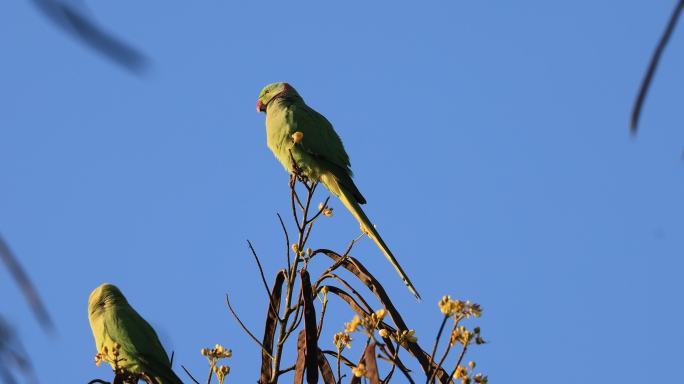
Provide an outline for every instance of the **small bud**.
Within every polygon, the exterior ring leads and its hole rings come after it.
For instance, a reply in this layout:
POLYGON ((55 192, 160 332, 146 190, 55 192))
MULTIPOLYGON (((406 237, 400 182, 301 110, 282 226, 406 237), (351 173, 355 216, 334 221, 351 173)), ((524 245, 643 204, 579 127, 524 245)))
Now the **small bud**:
POLYGON ((296 132, 294 132, 291 137, 294 143, 297 144, 303 140, 304 135, 302 132, 298 131, 296 132))
POLYGON ((293 252, 298 253, 299 247, 297 243, 293 243, 292 246, 292 248, 293 252))
POLYGON ((384 338, 387 338, 389 335, 389 331, 386 329, 380 329, 379 332, 380 336, 384 338))
POLYGON ((470 361, 468 364, 468 365, 472 370, 476 365, 476 363, 474 361, 470 361))

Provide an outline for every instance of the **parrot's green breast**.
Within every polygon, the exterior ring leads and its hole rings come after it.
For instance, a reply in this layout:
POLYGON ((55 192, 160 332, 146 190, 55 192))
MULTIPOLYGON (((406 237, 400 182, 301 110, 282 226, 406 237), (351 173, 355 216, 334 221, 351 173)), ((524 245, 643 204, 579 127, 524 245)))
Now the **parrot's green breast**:
MULTIPOLYGON (((274 100, 269 107, 266 119, 267 145, 279 161, 288 172, 292 171, 293 158, 304 175, 313 181, 318 181, 321 175, 324 171, 313 158, 311 154, 298 145, 294 143, 292 136, 295 132, 300 132, 305 131, 305 127, 300 127, 295 117, 295 108, 302 108, 298 105, 288 105, 280 100, 274 100)), ((303 140, 307 140, 307 136, 304 132, 303 140)))

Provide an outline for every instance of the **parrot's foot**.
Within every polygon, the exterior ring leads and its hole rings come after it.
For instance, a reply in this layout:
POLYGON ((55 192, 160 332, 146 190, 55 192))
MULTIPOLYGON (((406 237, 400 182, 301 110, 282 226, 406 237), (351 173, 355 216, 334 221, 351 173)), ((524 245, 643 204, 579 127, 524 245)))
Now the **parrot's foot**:
POLYGON ((301 169, 293 169, 292 173, 290 174, 290 178, 289 182, 290 188, 293 188, 297 180, 305 184, 308 184, 309 180, 309 178, 305 175, 303 173, 301 169))

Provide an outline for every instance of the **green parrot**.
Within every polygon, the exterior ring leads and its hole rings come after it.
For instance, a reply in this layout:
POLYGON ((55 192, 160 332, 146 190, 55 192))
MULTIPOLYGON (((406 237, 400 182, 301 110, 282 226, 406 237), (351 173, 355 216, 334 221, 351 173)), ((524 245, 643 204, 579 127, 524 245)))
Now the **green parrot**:
POLYGON ((182 384, 182 382, 172 370, 169 358, 161 344, 155 331, 131 306, 118 288, 110 284, 103 284, 91 292, 88 302, 88 315, 90 324, 99 356, 105 355, 104 361, 109 362, 113 369, 117 369, 113 359, 118 358, 118 367, 131 374, 152 380, 156 384, 182 384))
POLYGON ((332 193, 337 196, 359 222, 363 231, 374 241, 394 267, 412 294, 419 300, 420 296, 384 241, 360 206, 367 202, 353 181, 349 158, 339 137, 330 122, 322 115, 307 105, 295 89, 287 83, 280 82, 267 85, 260 92, 256 106, 257 112, 266 112, 266 121, 267 145, 288 172, 292 172, 292 159, 294 159, 303 174, 311 180, 321 182, 332 193), (297 131, 302 133, 293 136, 297 131))

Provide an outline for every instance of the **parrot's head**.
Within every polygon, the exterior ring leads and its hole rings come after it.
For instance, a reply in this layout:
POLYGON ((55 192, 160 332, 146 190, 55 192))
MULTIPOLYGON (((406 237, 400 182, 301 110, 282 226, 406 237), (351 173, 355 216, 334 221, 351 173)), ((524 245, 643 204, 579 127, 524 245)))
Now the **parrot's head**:
POLYGON ((88 302, 88 310, 90 314, 96 312, 113 305, 127 303, 126 299, 118 288, 114 285, 105 283, 96 288, 90 295, 88 302))
POLYGON ((256 105, 257 112, 266 112, 268 104, 275 99, 282 97, 293 96, 299 96, 296 90, 292 86, 287 83, 283 82, 269 84, 262 89, 259 95, 256 105))

